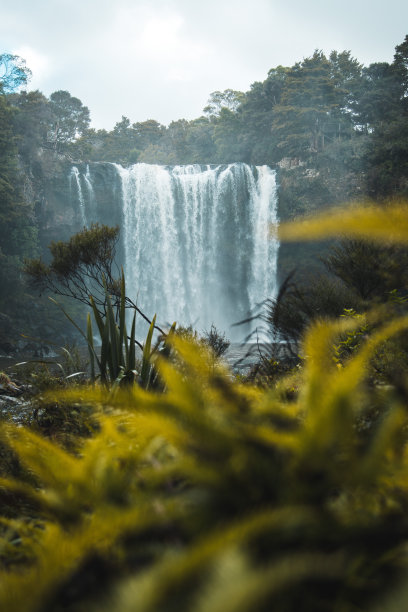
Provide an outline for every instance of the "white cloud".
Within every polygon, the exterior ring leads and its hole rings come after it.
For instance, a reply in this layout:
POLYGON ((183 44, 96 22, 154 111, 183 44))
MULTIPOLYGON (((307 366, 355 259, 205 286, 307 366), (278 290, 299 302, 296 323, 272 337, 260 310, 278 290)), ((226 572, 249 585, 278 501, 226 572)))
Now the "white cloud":
POLYGON ((130 74, 135 71, 150 75, 152 81, 156 81, 158 76, 168 81, 188 81, 195 77, 196 71, 196 66, 205 61, 209 61, 213 54, 211 47, 189 35, 187 22, 181 14, 142 5, 136 8, 123 8, 118 13, 110 34, 112 40, 119 41, 119 45, 113 49, 113 53, 122 66, 127 66, 130 74))
POLYGON ((52 73, 52 66, 50 58, 28 46, 22 46, 12 50, 12 53, 25 59, 26 65, 32 72, 32 78, 29 84, 29 89, 34 89, 41 88, 46 80, 52 73))

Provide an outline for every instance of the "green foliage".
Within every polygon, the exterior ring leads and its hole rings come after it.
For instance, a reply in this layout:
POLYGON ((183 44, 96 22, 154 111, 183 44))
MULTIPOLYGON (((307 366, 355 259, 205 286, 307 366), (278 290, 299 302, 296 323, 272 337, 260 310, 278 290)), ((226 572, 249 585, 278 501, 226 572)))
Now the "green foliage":
POLYGON ((50 124, 52 121, 52 112, 49 102, 45 96, 38 91, 22 92, 17 94, 9 95, 8 99, 16 111, 13 117, 13 128, 17 141, 18 151, 25 163, 28 167, 32 166, 37 159, 42 146, 46 143, 50 124))
POLYGON ((90 121, 90 116, 89 109, 83 105, 81 101, 77 98, 72 96, 69 92, 60 90, 51 94, 50 99, 50 104, 52 116, 52 122, 48 133, 47 140, 54 149, 60 151, 80 137, 85 130, 89 127, 90 121))
POLYGON ((104 307, 105 301, 105 283, 110 291, 118 291, 118 283, 115 275, 114 262, 119 231, 119 227, 110 227, 93 223, 90 228, 86 228, 74 235, 67 241, 52 242, 49 248, 52 258, 51 262, 48 266, 40 259, 25 260, 24 271, 33 287, 40 291, 49 290, 57 294, 72 297, 87 305, 91 305, 89 295, 92 294, 94 302, 100 309, 104 307))
POLYGON ((216 357, 222 357, 225 353, 230 345, 230 341, 226 337, 224 332, 224 334, 218 331, 214 324, 212 324, 209 331, 205 331, 202 337, 204 342, 214 353, 216 357))
MULTIPOLYGON (((49 392, 36 414, 34 429, 0 423, 0 608, 9 612, 158 611, 241 612, 342 611, 374 610, 407 572, 406 545, 408 540, 407 433, 407 320, 404 297, 393 294, 383 310, 357 316, 348 293, 343 304, 336 287, 318 287, 302 313, 293 292, 290 326, 302 322, 296 336, 304 362, 286 377, 277 359, 268 364, 274 388, 256 388, 238 383, 211 354, 173 334, 152 367, 153 319, 137 371, 134 331, 126 338, 124 282, 106 282, 108 293, 99 274, 102 312, 91 302, 102 345, 100 355, 93 344, 93 328, 89 317, 86 334, 93 376, 107 384, 49 392), (349 310, 332 323, 315 314, 325 305, 333 315, 349 310), (134 380, 136 370, 142 385, 120 385, 120 381, 134 380), (153 389, 152 373, 160 375, 160 393, 153 389), (68 442, 68 429, 76 433, 76 443, 68 442)), ((211 119, 175 122, 166 129, 154 123, 140 127, 123 118, 112 133, 87 131, 74 143, 97 158, 113 151, 126 163, 161 154, 163 163, 176 163, 194 152, 194 161, 222 161, 238 154, 243 160, 278 161, 280 153, 316 160, 316 179, 325 185, 325 173, 340 171, 335 156, 340 154, 350 169, 368 140, 373 146, 370 159, 381 160, 376 192, 403 189, 405 156, 402 138, 395 159, 387 148, 387 134, 404 134, 406 78, 405 43, 398 47, 393 67, 374 65, 365 71, 347 52, 331 54, 329 60, 320 51, 293 67, 272 70, 265 83, 255 84, 235 108, 222 107, 211 119), (366 133, 356 145, 352 143, 352 128, 366 133), (268 139, 272 124, 277 140, 268 139), (360 116, 355 112, 362 99, 360 116)), ((282 235, 296 240, 343 236, 379 242, 381 257, 387 260, 390 241, 405 246, 408 239, 407 206, 402 203, 393 207, 355 207, 282 230, 282 235)), ((0 95, 0 199, 5 258, 19 257, 12 247, 21 228, 11 119, 13 111, 0 95)), ((94 267, 85 234, 67 243, 56 243, 54 269, 38 260, 32 264, 33 278, 66 282, 74 272, 94 267)), ((398 593, 398 610, 407 608, 406 590, 398 593)), ((368 302, 375 293, 371 289, 358 297, 368 302)), ((386 280, 380 294, 396 288, 386 280)), ((340 272, 338 253, 331 268, 340 272)), ((69 138, 78 139, 80 127, 69 138)))
POLYGON ((226 338, 225 334, 222 333, 212 324, 209 330, 200 334, 191 325, 187 327, 179 326, 175 329, 174 333, 180 338, 194 344, 198 347, 203 346, 218 358, 224 355, 230 345, 230 341, 226 338))
POLYGON ((209 116, 215 117, 220 116, 222 109, 227 109, 234 112, 237 111, 244 98, 244 94, 241 92, 229 89, 224 90, 226 91, 216 91, 211 93, 207 105, 202 111, 209 116))
POLYGON ((331 76, 331 65, 322 52, 316 50, 313 56, 304 60, 301 64, 296 64, 287 74, 284 88, 279 105, 275 108, 272 127, 278 146, 282 151, 282 156, 297 156, 306 157, 325 148, 324 137, 329 128, 329 121, 333 122, 333 115, 338 111, 342 102, 339 89, 335 85, 331 76))
POLYGON ((25 85, 31 77, 31 70, 27 67, 24 59, 18 56, 7 53, 0 54, 0 92, 8 93, 13 92, 25 85))
POLYGON ((406 249, 389 246, 382 246, 365 241, 357 240, 342 241, 339 245, 332 248, 325 262, 326 267, 349 287, 356 291, 362 300, 386 301, 391 291, 396 290, 404 292, 408 287, 407 267, 408 261, 408 253, 406 249))
POLYGON ((111 297, 105 284, 104 316, 102 316, 93 296, 88 296, 100 337, 100 348, 95 346, 91 315, 88 312, 86 333, 84 333, 71 317, 58 303, 53 300, 75 327, 87 343, 89 353, 91 381, 94 383, 97 377, 104 386, 114 388, 120 385, 133 383, 137 381, 142 387, 147 389, 157 382, 157 373, 154 368, 153 357, 161 342, 165 342, 165 338, 160 337, 156 345, 152 348, 152 339, 155 328, 156 316, 151 320, 144 346, 136 340, 136 309, 133 310, 130 337, 127 333, 126 322, 126 304, 125 281, 122 269, 119 302, 116 309, 112 304, 111 297), (136 356, 136 344, 140 347, 142 353, 140 361, 136 356), (96 376, 96 365, 98 369, 98 376, 96 376))
POLYGON ((35 511, 38 527, 24 531, 24 521, 4 517, 3 524, 22 535, 15 541, 3 534, 8 566, 0 587, 0 604, 11 612, 61 609, 140 610, 311 610, 351 609, 352 603, 365 610, 394 583, 403 566, 402 545, 408 536, 405 435, 406 416, 401 399, 392 390, 379 392, 377 399, 383 414, 366 429, 357 427, 371 403, 364 390, 365 365, 376 346, 408 326, 406 318, 385 325, 340 371, 333 363, 331 346, 336 337, 353 327, 349 320, 313 326, 305 340, 306 363, 301 394, 291 404, 282 400, 281 392, 255 390, 230 381, 220 369, 212 373, 202 352, 174 336, 172 343, 178 360, 160 359, 158 367, 167 389, 165 394, 147 393, 137 386, 108 395, 100 388, 65 391, 63 401, 100 406, 99 428, 75 456, 28 430, 2 425, 1 442, 15 452, 36 483, 10 476, 1 480, 1 491, 15 497, 17 507, 28 503, 35 511))
POLYGON ((287 342, 288 347, 294 355, 298 355, 300 342, 307 327, 316 319, 333 318, 340 316, 346 308, 358 308, 361 302, 352 287, 348 286, 336 279, 316 275, 308 278, 308 283, 300 283, 289 277, 283 285, 277 298, 268 301, 265 314, 265 320, 269 329, 281 340, 287 342))
MULTIPOLYGON (((91 363, 91 378, 95 381, 95 370, 94 361, 98 366, 101 383, 119 384, 123 382, 129 383, 134 381, 136 377, 135 331, 136 311, 133 316, 130 339, 127 335, 125 316, 125 281, 122 273, 119 319, 118 325, 115 320, 115 313, 108 292, 106 296, 106 316, 104 322, 92 298, 91 302, 101 341, 100 357, 99 359, 94 347, 91 318, 88 313, 87 332, 87 339, 91 363)), ((152 338, 149 331, 148 339, 152 338)), ((148 356, 144 354, 144 360, 148 356)))
POLYGON ((17 162, 17 155, 16 140, 12 127, 15 112, 4 95, 0 95, 0 283, 1 287, 0 300, 0 311, 14 313, 17 305, 22 300, 23 286, 21 280, 21 271, 23 257, 37 255, 38 249, 38 231, 35 223, 33 207, 24 198, 21 186, 21 175, 17 162))
POLYGON ((344 309, 344 313, 340 316, 354 319, 358 322, 359 326, 351 330, 346 331, 343 338, 339 339, 339 342, 334 347, 334 360, 337 366, 342 366, 347 359, 360 347, 362 341, 368 334, 370 330, 370 327, 366 320, 365 316, 356 312, 353 308, 344 309))
MULTIPOLYGON (((308 329, 302 341, 303 366, 288 377, 280 376, 275 388, 256 388, 236 382, 219 362, 215 363, 200 343, 192 343, 174 333, 168 341, 172 349, 161 354, 154 363, 164 387, 160 394, 133 384, 110 392, 102 385, 51 392, 43 399, 90 412, 97 423, 70 451, 38 433, 6 423, 0 426, 0 446, 8 462, 0 480, 0 497, 4 500, 0 532, 0 607, 12 612, 82 611, 86 609, 149 612, 180 610, 247 612, 252 611, 371 610, 408 571, 405 549, 408 538, 407 504, 408 392, 404 384, 378 385, 370 381, 371 364, 382 347, 408 331, 408 317, 393 310, 406 302, 394 292, 382 315, 367 320, 350 310, 332 322, 317 320, 308 329)), ((126 345, 124 325, 124 282, 122 278, 119 326, 115 323, 111 304, 104 324, 93 311, 101 334, 109 335, 110 347, 126 345)), ((145 346, 145 357, 151 353, 152 324, 145 346)), ((336 222, 350 228, 350 219, 341 215, 336 222)), ((372 227, 376 227, 374 210, 369 210, 372 227)), ((383 220, 379 210, 376 225, 383 220)), ((191 329, 183 334, 196 336, 191 329)))

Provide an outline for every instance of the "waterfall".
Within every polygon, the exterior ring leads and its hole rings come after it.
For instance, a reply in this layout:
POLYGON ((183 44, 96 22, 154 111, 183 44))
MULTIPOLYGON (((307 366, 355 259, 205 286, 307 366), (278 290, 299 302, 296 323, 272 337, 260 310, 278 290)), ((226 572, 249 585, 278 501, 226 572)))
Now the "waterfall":
MULTIPOLYGON (((155 312, 161 324, 176 322, 182 325, 192 325, 201 331, 214 324, 232 339, 241 339, 245 333, 241 328, 230 329, 231 324, 246 317, 266 298, 277 294, 277 262, 278 242, 273 230, 278 226, 276 172, 266 166, 252 167, 242 163, 216 166, 162 166, 139 163, 127 168, 112 163, 117 179, 112 189, 112 201, 120 204, 121 248, 123 255, 128 295, 151 317, 155 312)), ((97 174, 102 175, 102 163, 97 171, 92 169, 98 164, 91 164, 91 171, 88 164, 82 176, 88 194, 86 198, 98 221, 98 190, 95 183, 97 174)), ((75 178, 80 209, 84 202, 79 175, 72 168, 71 176, 75 178)))
POLYGON ((85 202, 82 189, 79 170, 76 166, 73 166, 71 170, 69 179, 71 195, 72 195, 72 183, 74 183, 76 187, 77 194, 79 206, 79 213, 82 227, 87 225, 85 202))

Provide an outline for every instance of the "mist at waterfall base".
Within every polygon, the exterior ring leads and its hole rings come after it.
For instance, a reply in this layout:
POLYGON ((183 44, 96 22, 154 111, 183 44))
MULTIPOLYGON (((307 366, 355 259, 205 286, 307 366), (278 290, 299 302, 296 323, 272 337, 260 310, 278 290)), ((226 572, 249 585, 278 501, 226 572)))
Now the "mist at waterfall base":
MULTIPOLYGON (((277 269, 278 239, 273 235, 278 223, 276 172, 267 166, 254 167, 242 163, 214 166, 187 165, 170 167, 140 163, 126 168, 117 164, 91 163, 71 167, 69 178, 70 192, 79 225, 88 227, 96 221, 120 226, 119 250, 124 264, 127 294, 150 319, 155 313, 160 326, 168 326, 174 321, 183 326, 191 325, 201 333, 213 324, 232 341, 242 341, 255 326, 256 322, 238 326, 231 326, 257 311, 259 303, 277 294, 277 269), (106 222, 106 205, 103 219, 99 213, 98 194, 111 189, 111 223, 106 222), (111 177, 110 181, 102 181, 108 171, 111 177)), ((139 331, 143 334, 143 322, 139 319, 139 331)))

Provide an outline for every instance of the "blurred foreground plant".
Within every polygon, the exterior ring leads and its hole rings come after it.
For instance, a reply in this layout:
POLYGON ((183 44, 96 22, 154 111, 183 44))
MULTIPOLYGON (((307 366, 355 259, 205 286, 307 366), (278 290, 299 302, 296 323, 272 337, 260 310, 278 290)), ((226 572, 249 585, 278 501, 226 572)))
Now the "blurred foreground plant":
POLYGON ((1 429, 1 443, 13 451, 29 476, 0 479, 0 495, 13 498, 22 518, 10 521, 10 528, 22 532, 26 523, 32 525, 33 537, 14 541, 21 559, 15 569, 5 568, 0 581, 0 607, 11 612, 92 609, 105 611, 212 610, 316 610, 351 609, 351 601, 366 611, 371 601, 388 588, 404 566, 404 545, 408 538, 407 429, 406 399, 391 389, 381 391, 376 398, 382 409, 380 418, 364 430, 357 425, 372 404, 364 386, 365 366, 376 346, 408 326, 408 317, 385 325, 339 370, 333 362, 333 340, 356 324, 350 320, 315 325, 305 338, 306 363, 302 390, 296 401, 284 402, 281 391, 259 390, 233 383, 219 365, 213 373, 203 352, 176 337, 171 340, 178 360, 158 359, 157 367, 167 392, 149 393, 137 386, 123 388, 112 395, 100 387, 67 390, 56 395, 67 402, 98 406, 100 431, 84 442, 76 457, 30 431, 5 425, 1 429))

